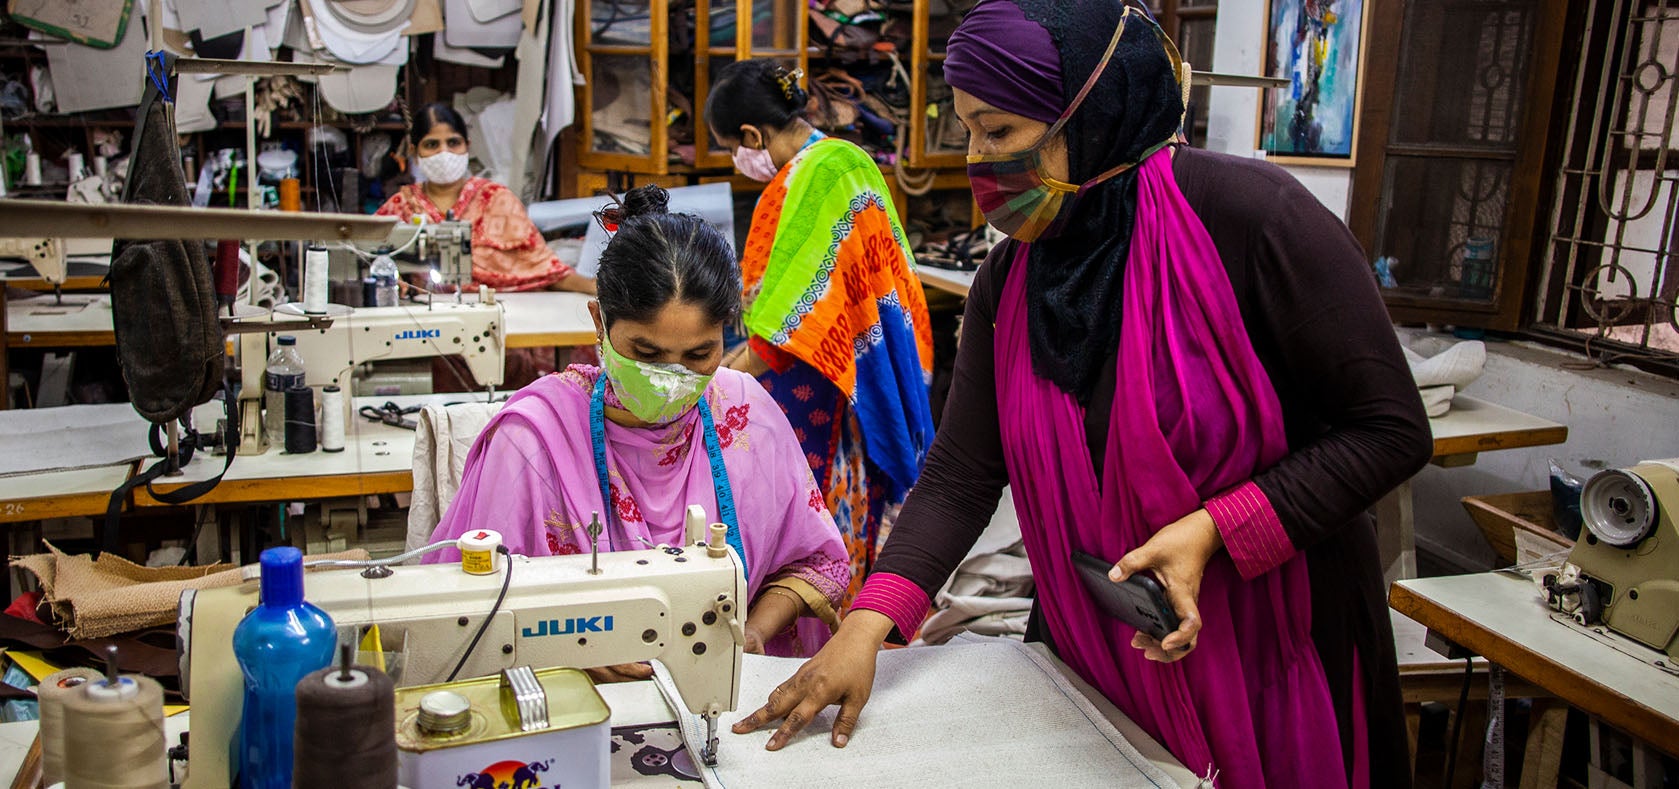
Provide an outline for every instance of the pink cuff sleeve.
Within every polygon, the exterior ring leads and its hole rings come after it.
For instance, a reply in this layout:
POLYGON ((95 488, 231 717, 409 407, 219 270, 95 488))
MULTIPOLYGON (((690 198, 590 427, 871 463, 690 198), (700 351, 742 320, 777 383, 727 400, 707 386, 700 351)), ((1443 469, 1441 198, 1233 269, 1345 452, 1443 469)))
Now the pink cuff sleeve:
POLYGON ((875 573, 869 575, 851 605, 851 610, 871 610, 891 618, 905 642, 914 638, 926 615, 930 606, 929 598, 919 586, 904 577, 888 573, 875 573))
POLYGON ((1293 557, 1296 552, 1268 498, 1251 480, 1205 502, 1205 506, 1220 532, 1226 547, 1242 577, 1251 580, 1281 565, 1293 557))

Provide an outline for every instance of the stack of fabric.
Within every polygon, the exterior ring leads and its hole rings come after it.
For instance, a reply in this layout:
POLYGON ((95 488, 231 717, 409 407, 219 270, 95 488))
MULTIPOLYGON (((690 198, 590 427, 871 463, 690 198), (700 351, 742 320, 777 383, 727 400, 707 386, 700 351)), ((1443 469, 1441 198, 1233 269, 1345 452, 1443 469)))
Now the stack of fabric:
POLYGON ((1453 396, 1482 375, 1486 360, 1486 350, 1483 342, 1477 340, 1458 343, 1431 357, 1425 357, 1407 347, 1404 351, 1423 400, 1427 414, 1431 419, 1443 416, 1449 411, 1453 396))
POLYGON ((934 599, 934 612, 924 623, 916 644, 943 644, 962 632, 986 636, 1024 637, 1035 590, 1011 494, 1006 489, 991 523, 934 599))

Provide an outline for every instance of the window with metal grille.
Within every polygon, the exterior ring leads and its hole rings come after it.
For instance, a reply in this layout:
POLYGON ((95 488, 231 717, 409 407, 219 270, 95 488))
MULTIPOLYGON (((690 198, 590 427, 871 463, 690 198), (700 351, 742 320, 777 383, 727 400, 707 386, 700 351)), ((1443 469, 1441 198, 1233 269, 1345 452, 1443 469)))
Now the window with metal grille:
POLYGON ((1557 165, 1535 318, 1538 328, 1585 340, 1589 354, 1607 360, 1640 360, 1679 363, 1679 189, 1679 140, 1675 140, 1675 115, 1679 110, 1679 3, 1666 0, 1592 0, 1585 11, 1588 32, 1569 73, 1572 98, 1557 165))
POLYGON ((1371 21, 1365 70, 1366 82, 1348 221, 1378 273, 1391 315, 1399 322, 1427 322, 1512 330, 1520 328, 1536 251, 1536 218, 1545 210, 1539 199, 1548 175, 1544 166, 1569 0, 1387 0, 1366 5, 1371 21))

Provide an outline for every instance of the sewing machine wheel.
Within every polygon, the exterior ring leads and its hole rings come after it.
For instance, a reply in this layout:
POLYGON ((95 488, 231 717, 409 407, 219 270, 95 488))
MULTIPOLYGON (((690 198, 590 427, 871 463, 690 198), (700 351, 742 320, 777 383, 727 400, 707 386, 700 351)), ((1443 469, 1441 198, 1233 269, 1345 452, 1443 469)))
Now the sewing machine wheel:
POLYGON ((1613 546, 1627 548, 1635 546, 1651 533, 1657 524, 1658 511, 1654 496, 1646 482, 1635 474, 1622 470, 1607 470, 1594 475, 1584 486, 1581 496, 1581 510, 1585 526, 1599 539, 1613 546))

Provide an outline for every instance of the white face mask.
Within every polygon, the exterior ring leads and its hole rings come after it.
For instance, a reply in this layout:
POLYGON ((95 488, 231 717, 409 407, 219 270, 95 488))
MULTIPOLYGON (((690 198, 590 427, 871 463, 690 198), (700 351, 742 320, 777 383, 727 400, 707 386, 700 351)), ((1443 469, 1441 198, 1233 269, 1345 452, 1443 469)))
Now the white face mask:
POLYGON ((427 182, 443 185, 453 184, 466 178, 469 158, 467 154, 444 151, 440 151, 429 156, 418 158, 419 170, 427 182))
POLYGON ((737 169, 744 175, 756 181, 767 183, 773 180, 779 171, 767 149, 755 149, 747 148, 743 145, 735 150, 732 158, 737 169))

